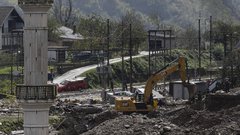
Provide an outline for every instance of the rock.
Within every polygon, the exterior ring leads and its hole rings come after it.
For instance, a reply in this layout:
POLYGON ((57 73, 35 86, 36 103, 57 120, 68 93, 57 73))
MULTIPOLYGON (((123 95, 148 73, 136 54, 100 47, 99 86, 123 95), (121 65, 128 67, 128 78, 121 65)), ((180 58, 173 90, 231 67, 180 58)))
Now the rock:
POLYGON ((166 122, 165 122, 161 124, 165 125, 163 126, 168 126, 170 124, 166 122))
POLYGON ((169 126, 173 128, 174 128, 178 127, 174 124, 170 124, 169 126))
POLYGON ((149 119, 145 116, 143 117, 142 118, 146 120, 147 119, 149 119))
POLYGON ((185 128, 185 133, 190 133, 191 131, 191 129, 187 128, 186 130, 185 128))
POLYGON ((136 122, 139 123, 143 123, 143 119, 140 117, 138 118, 136 118, 136 122))
POLYGON ((86 105, 84 106, 77 106, 73 107, 73 109, 75 112, 82 113, 90 114, 99 113, 103 111, 103 109, 99 107, 97 107, 90 105, 86 105))
POLYGON ((150 134, 154 135, 158 135, 158 133, 157 132, 153 132, 150 134))
POLYGON ((164 132, 170 132, 171 131, 171 127, 169 126, 164 126, 163 129, 164 132))
POLYGON ((123 126, 127 129, 130 128, 130 125, 125 125, 123 126))
MULTIPOLYGON (((24 130, 20 130, 16 131, 11 131, 11 135, 23 135, 24 134, 24 130)), ((0 133, 0 135, 1 135, 1 134, 0 133)))
POLYGON ((6 135, 4 132, 0 131, 0 135, 6 135))

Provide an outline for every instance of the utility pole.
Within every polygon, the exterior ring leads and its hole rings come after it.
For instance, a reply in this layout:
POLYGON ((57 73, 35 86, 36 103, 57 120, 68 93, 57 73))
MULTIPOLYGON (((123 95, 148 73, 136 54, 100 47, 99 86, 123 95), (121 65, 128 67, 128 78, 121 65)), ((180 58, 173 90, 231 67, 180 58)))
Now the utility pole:
POLYGON ((110 26, 109 19, 107 19, 107 65, 108 71, 107 75, 108 73, 107 78, 107 86, 109 87, 110 76, 109 75, 110 63, 109 61, 110 57, 109 59, 109 54, 110 48, 109 50, 110 46, 109 48, 110 44, 109 45, 110 41, 110 26))
POLYGON ((153 72, 156 72, 156 66, 157 66, 156 62, 157 58, 156 59, 157 55, 157 38, 156 40, 157 36, 157 32, 156 34, 157 31, 155 31, 155 33, 154 37, 155 35, 154 40, 154 63, 153 72))
POLYGON ((172 40, 171 42, 172 38, 172 30, 170 30, 170 57, 171 59, 171 54, 172 44, 172 40))
MULTIPOLYGON (((233 43, 232 39, 233 41, 232 37, 233 39, 233 34, 231 32, 230 36, 231 40, 230 38, 230 43, 231 55, 230 53, 231 59, 230 58, 231 62, 231 80, 233 83, 233 64, 232 51, 233 47, 233 43)), ((232 84, 231 86, 233 86, 232 84)))
MULTIPOLYGON (((210 66, 212 66, 212 16, 210 16, 210 34, 209 32, 210 36, 210 53, 209 51, 210 55, 210 66)), ((212 79, 212 73, 210 69, 210 79, 212 79)))
POLYGON ((151 51, 150 47, 150 43, 151 39, 150 41, 151 35, 150 36, 151 32, 152 31, 148 31, 148 40, 149 46, 148 44, 149 48, 148 62, 148 65, 149 63, 148 68, 148 73, 149 71, 148 75, 150 78, 151 74, 151 61, 150 63, 151 59, 151 52, 150 51, 151 51))
MULTIPOLYGON (((226 58, 227 52, 227 37, 226 33, 223 33, 223 37, 224 49, 224 60, 226 58)), ((225 64, 223 64, 223 73, 222 78, 224 79, 226 77, 225 64)))
POLYGON ((164 58, 163 56, 164 60, 164 67, 166 64, 166 31, 165 30, 163 31, 164 35, 164 48, 163 52, 164 58))
POLYGON ((225 32, 224 34, 224 58, 226 58, 227 54, 227 36, 225 32))
POLYGON ((201 65, 201 23, 200 25, 201 21, 199 17, 198 23, 199 27, 199 33, 198 37, 199 35, 198 40, 199 38, 198 42, 199 40, 198 50, 198 54, 199 68, 198 72, 199 76, 199 80, 201 80, 201 71, 200 73, 201 65))
POLYGON ((121 42, 121 46, 122 50, 121 48, 122 60, 122 90, 125 91, 125 85, 124 72, 125 74, 124 65, 124 31, 123 33, 124 29, 124 24, 122 20, 122 28, 121 39, 122 37, 121 42))
POLYGON ((132 90, 132 71, 133 73, 132 69, 133 71, 132 66, 132 26, 130 23, 130 33, 129 46, 130 62, 130 92, 134 92, 132 90))

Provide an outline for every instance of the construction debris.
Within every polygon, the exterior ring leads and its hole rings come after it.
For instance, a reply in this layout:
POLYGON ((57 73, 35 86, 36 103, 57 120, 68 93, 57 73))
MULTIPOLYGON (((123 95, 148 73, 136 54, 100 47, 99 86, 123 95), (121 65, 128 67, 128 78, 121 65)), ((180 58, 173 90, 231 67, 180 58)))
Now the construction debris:
MULTIPOLYGON (((61 117, 61 122, 52 126, 51 134, 76 135, 80 134, 87 135, 106 135, 110 134, 121 135, 138 135, 142 134, 149 135, 156 135, 160 134, 169 135, 202 134, 240 134, 240 111, 239 94, 240 89, 233 89, 228 93, 220 91, 216 93, 210 94, 201 101, 197 101, 192 104, 188 104, 187 100, 175 100, 167 94, 161 94, 165 96, 161 104, 156 111, 146 114, 133 113, 129 115, 124 115, 114 110, 114 106, 99 100, 101 94, 97 93, 90 93, 95 97, 92 99, 85 94, 73 95, 74 99, 65 95, 63 98, 59 98, 56 102, 50 109, 50 114, 61 117)), ((2 108, 0 111, 7 113, 12 108, 6 109, 2 108)), ((5 135, 5 134, 0 132, 0 135, 5 135)))
MULTIPOLYGON (((77 104, 73 107, 72 107, 71 111, 65 114, 65 119, 57 129, 64 134, 68 134, 72 135, 76 134, 91 135, 104 135, 113 134, 120 135, 124 134, 129 135, 152 134, 150 135, 166 134, 164 135, 195 134, 240 134, 240 119, 239 121, 240 113, 240 106, 236 99, 237 104, 225 104, 224 108, 223 106, 215 103, 215 108, 220 108, 216 110, 212 110, 204 107, 206 102, 206 106, 210 104, 208 100, 195 102, 194 104, 190 105, 184 100, 175 100, 166 94, 162 105, 156 111, 146 115, 135 113, 129 115, 125 115, 118 113, 114 111, 113 107, 109 106, 105 104, 97 104, 85 106, 85 109, 81 108, 81 105, 77 104), (199 104, 203 107, 195 109, 199 104), (98 108, 91 111, 89 111, 93 108, 98 108), (89 110, 84 112, 83 110, 89 110)), ((231 96, 238 96, 239 89, 235 90, 232 90, 228 93, 221 93, 210 94, 211 96, 216 97, 220 95, 224 95, 224 97, 231 96)))

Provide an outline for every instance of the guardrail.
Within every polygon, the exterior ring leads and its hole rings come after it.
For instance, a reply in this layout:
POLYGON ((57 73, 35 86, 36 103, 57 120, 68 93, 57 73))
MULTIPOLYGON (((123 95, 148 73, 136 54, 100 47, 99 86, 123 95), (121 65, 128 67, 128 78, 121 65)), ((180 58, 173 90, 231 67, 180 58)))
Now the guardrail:
POLYGON ((16 98, 19 100, 53 100, 55 99, 57 94, 56 87, 55 85, 47 85, 33 86, 21 85, 17 85, 16 88, 16 98))

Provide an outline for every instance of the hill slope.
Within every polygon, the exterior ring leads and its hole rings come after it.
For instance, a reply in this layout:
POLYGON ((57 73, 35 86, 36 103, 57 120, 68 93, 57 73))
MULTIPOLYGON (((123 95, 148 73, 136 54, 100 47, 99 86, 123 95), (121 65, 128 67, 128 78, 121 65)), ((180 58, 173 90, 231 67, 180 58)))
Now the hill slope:
POLYGON ((179 25, 185 27, 196 23, 200 13, 203 18, 208 18, 211 14, 215 18, 222 20, 226 20, 239 21, 240 19, 240 0, 136 0, 110 0, 112 1, 106 0, 74 0, 74 6, 79 9, 82 13, 86 14, 93 13, 98 13, 106 17, 117 18, 121 17, 125 12, 129 10, 133 10, 143 18, 147 22, 149 22, 149 16, 156 14, 160 17, 160 20, 166 23, 170 23, 179 25))
MULTIPOLYGON (((163 23, 168 24, 166 23, 174 24, 178 25, 182 27, 195 26, 197 25, 197 20, 201 12, 202 19, 207 19, 211 14, 214 19, 222 20, 227 21, 239 22, 240 18, 240 0, 73 0, 73 6, 80 11, 80 13, 87 15, 93 13, 101 14, 103 16, 107 18, 118 19, 126 13, 126 11, 132 10, 141 16, 145 23, 150 24, 150 16, 157 15, 163 23)), ((16 3, 17 0, 1 0, 0 5, 6 4, 6 1, 13 3, 16 3)))

